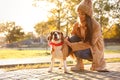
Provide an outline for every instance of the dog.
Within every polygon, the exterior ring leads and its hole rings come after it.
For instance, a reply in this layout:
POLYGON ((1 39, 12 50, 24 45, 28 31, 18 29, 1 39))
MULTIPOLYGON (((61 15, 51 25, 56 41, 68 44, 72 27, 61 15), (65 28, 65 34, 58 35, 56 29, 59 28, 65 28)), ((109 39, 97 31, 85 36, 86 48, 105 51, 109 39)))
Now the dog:
POLYGON ((59 59, 60 61, 60 66, 59 66, 61 69, 63 63, 64 68, 64 73, 67 73, 67 68, 66 57, 68 57, 68 54, 63 52, 64 42, 64 36, 62 32, 60 31, 53 31, 51 32, 50 33, 48 37, 48 43, 51 48, 51 57, 52 55, 51 60, 51 64, 49 69, 48 72, 52 72, 54 65, 55 59, 59 59))

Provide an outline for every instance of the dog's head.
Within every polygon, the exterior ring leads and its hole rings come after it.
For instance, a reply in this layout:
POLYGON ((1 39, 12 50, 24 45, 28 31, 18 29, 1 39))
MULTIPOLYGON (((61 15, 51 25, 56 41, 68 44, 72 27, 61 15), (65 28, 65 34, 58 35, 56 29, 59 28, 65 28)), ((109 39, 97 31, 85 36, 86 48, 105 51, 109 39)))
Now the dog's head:
POLYGON ((63 33, 60 31, 53 31, 49 34, 48 39, 48 41, 51 42, 63 42, 64 38, 63 33))

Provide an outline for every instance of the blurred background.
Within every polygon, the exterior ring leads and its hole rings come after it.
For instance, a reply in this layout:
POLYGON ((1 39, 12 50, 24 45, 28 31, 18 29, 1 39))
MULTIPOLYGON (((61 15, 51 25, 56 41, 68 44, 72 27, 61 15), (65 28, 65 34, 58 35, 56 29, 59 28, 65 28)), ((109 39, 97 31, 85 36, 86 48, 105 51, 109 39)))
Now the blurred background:
MULTIPOLYGON (((77 17, 77 15, 75 11, 76 5, 82 0, 0 0, 0 49, 2 50, 10 49, 25 50, 49 50, 49 47, 46 39, 51 30, 61 30, 64 34, 64 36, 69 36, 72 28, 73 23, 76 21, 77 17)), ((96 19, 100 24, 102 28, 102 33, 104 38, 105 44, 105 49, 114 50, 119 51, 116 53, 119 53, 120 49, 120 0, 93 0, 94 17, 96 18, 96 19)), ((1 50, 0 54, 6 53, 4 51, 2 52, 1 50)), ((8 54, 10 51, 8 50, 8 54)))

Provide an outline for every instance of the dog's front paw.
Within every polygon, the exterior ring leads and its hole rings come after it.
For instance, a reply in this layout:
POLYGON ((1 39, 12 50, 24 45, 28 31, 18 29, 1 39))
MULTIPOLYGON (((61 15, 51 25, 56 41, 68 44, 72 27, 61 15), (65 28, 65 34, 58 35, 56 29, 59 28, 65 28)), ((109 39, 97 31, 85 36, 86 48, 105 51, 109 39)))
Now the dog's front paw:
POLYGON ((48 72, 52 72, 52 69, 48 69, 48 72))
POLYGON ((60 69, 62 69, 62 67, 57 68, 60 69))
POLYGON ((63 72, 67 74, 68 72, 69 71, 65 71, 63 72))
POLYGON ((65 68, 64 73, 68 73, 68 70, 66 69, 65 68))
POLYGON ((53 72, 51 71, 53 70, 48 70, 49 73, 53 72))

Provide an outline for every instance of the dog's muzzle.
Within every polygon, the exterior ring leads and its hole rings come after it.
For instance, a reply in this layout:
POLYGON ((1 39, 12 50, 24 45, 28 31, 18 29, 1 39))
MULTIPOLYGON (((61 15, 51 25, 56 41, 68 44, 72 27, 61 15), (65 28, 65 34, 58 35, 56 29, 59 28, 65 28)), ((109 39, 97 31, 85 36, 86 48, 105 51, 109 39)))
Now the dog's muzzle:
POLYGON ((60 39, 59 35, 55 33, 53 36, 54 36, 54 40, 56 41, 60 39))

